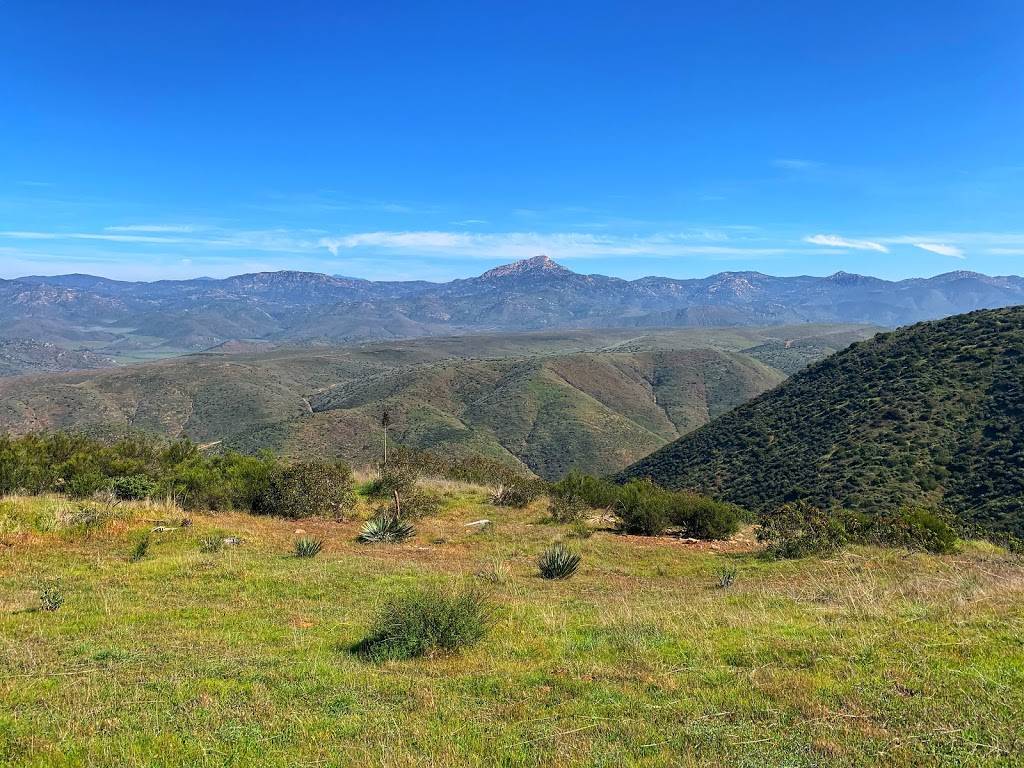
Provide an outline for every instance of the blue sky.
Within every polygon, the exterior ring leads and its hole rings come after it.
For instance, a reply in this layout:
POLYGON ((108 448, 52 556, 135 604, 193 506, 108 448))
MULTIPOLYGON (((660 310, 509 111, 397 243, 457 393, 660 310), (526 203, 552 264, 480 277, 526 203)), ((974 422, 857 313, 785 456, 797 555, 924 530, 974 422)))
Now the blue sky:
POLYGON ((1018 2, 866 2, 396 3, 220 1, 7 0, 0 3, 0 277, 80 271, 126 279, 225 275, 264 269, 305 269, 373 278, 447 279, 471 275, 508 260, 545 253, 579 271, 634 277, 650 274, 687 277, 747 268, 774 274, 827 274, 839 269, 896 278, 967 269, 999 274, 1024 273, 1024 4, 1018 2))

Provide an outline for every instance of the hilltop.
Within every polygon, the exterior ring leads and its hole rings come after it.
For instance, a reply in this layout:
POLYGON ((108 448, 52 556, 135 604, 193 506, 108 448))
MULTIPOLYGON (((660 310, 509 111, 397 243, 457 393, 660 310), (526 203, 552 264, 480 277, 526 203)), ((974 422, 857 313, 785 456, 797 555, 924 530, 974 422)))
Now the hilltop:
POLYGON ((865 510, 888 508, 904 502, 940 503, 955 511, 965 522, 1024 536, 1024 306, 976 312, 919 324, 861 342, 798 373, 785 383, 634 464, 622 473, 623 478, 648 477, 671 488, 698 488, 755 509, 768 510, 788 500, 804 497, 822 505, 836 505, 865 510))
POLYGON ((117 435, 127 429, 247 451, 266 449, 289 456, 336 455, 359 461, 376 460, 380 443, 378 423, 383 406, 393 412, 392 438, 408 446, 454 454, 479 453, 553 479, 574 468, 600 474, 617 471, 688 431, 780 383, 789 371, 875 332, 868 327, 803 325, 792 327, 676 330, 639 333, 633 330, 557 332, 450 337, 339 347, 300 347, 227 354, 204 353, 110 370, 0 379, 0 430, 15 432, 66 429, 117 435))
POLYGON ((50 343, 68 349, 86 348, 123 362, 193 353, 230 342, 303 343, 340 343, 465 334, 591 328, 730 327, 817 323, 856 323, 891 327, 977 309, 1024 303, 1024 277, 993 277, 961 271, 924 279, 889 281, 845 273, 822 277, 775 277, 755 272, 725 272, 704 278, 683 280, 651 276, 633 280, 575 272, 543 255, 488 270, 479 276, 442 283, 419 281, 373 281, 296 271, 253 273, 221 279, 166 280, 148 283, 116 281, 87 275, 35 276, 0 281, 0 337, 50 343))

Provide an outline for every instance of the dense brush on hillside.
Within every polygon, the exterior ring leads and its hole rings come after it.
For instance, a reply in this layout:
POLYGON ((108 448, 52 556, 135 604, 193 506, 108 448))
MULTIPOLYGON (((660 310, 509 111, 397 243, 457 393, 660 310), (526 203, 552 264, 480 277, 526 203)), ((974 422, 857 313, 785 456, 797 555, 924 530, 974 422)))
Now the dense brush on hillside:
POLYGON ((808 368, 774 390, 729 413, 628 468, 622 477, 650 477, 666 487, 701 489, 753 509, 768 510, 788 500, 806 498, 820 504, 869 510, 888 509, 907 501, 942 503, 969 523, 1024 536, 1024 307, 981 311, 917 325, 859 343, 808 368))

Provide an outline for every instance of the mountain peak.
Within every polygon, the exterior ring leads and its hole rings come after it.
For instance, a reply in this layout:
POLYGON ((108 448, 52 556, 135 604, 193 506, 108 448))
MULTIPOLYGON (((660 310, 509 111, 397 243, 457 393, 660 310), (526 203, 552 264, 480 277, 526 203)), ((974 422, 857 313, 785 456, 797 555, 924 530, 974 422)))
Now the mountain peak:
POLYGON ((551 276, 566 276, 574 273, 551 259, 545 254, 533 257, 497 267, 488 271, 481 275, 481 279, 491 279, 511 277, 551 276))

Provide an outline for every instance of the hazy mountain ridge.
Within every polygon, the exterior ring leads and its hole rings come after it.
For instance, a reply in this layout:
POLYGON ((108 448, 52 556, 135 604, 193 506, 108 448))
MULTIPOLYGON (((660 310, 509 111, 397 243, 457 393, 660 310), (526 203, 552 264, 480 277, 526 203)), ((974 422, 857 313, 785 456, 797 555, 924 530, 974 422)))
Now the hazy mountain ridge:
POLYGON ((796 374, 781 386, 721 417, 628 468, 621 477, 649 477, 669 487, 701 489, 759 510, 769 510, 789 499, 806 498, 823 505, 837 504, 869 511, 907 503, 943 503, 971 523, 1024 536, 1024 306, 975 312, 911 326, 858 343, 796 374))
POLYGON ((823 277, 774 277, 754 272, 726 272, 700 279, 642 278, 635 280, 575 273, 543 256, 492 269, 477 277, 443 283, 373 281, 294 271, 246 274, 222 279, 206 278, 148 283, 115 281, 81 274, 0 280, 0 337, 38 340, 68 347, 86 345, 116 357, 163 356, 204 349, 232 340, 349 342, 479 332, 580 328, 731 326, 821 322, 841 322, 895 326, 977 309, 1024 303, 1024 277, 988 277, 964 271, 894 282, 844 273, 823 277))

